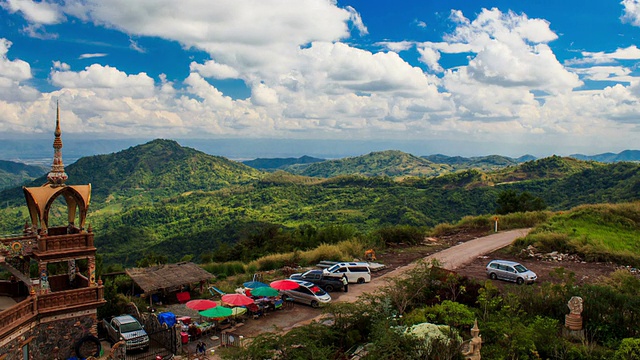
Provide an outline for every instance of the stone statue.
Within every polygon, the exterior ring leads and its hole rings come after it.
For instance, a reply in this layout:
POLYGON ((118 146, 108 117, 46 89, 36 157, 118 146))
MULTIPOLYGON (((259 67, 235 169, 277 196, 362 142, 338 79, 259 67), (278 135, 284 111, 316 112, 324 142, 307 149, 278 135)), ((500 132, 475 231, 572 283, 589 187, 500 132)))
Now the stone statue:
POLYGON ((565 327, 572 331, 578 331, 582 330, 582 319, 581 314, 583 310, 583 300, 581 297, 573 296, 569 301, 567 305, 571 313, 565 316, 565 327))
POLYGON ((482 345, 482 340, 479 334, 479 329, 477 323, 477 318, 474 322, 474 326, 472 327, 471 332, 472 337, 469 341, 467 351, 464 351, 463 354, 465 360, 480 360, 481 356, 480 352, 482 345))
POLYGON ((569 300, 568 304, 567 304, 571 314, 575 314, 580 315, 583 310, 583 299, 580 297, 574 296, 569 300))

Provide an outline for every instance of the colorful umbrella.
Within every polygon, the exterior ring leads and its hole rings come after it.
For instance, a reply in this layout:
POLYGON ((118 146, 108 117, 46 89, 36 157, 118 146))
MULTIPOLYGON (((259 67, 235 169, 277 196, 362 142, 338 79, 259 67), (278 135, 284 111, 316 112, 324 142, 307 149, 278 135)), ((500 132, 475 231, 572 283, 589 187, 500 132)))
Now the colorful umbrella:
POLYGON ((270 287, 259 287, 251 290, 251 295, 255 296, 259 296, 270 297, 278 296, 279 294, 278 290, 275 289, 270 287))
POLYGON ((290 290, 297 289, 300 285, 296 282, 291 280, 285 279, 283 280, 279 280, 271 282, 270 285, 273 288, 279 290, 290 290))
POLYGON ((244 287, 252 289, 262 287, 268 287, 269 285, 259 281, 250 281, 248 282, 243 283, 243 284, 244 287))
POLYGON ((187 308, 200 311, 201 310, 205 310, 216 307, 217 303, 211 300, 203 299, 195 299, 197 300, 193 300, 189 301, 185 304, 187 308))
POLYGON ((227 317, 232 315, 233 313, 232 309, 226 307, 220 306, 216 306, 218 307, 211 308, 203 311, 199 311, 199 314, 204 317, 211 318, 222 318, 227 317))
POLYGON ((248 305, 254 303, 254 300, 250 298, 245 295, 235 293, 237 294, 227 294, 222 296, 222 301, 225 303, 233 305, 238 306, 248 305))

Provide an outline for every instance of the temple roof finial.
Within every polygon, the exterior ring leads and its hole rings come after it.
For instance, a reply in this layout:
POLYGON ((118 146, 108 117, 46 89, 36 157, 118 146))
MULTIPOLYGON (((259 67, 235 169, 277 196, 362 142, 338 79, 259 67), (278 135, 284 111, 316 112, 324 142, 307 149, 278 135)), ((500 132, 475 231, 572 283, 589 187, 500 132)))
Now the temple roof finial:
POLYGON ((53 145, 54 150, 54 154, 53 163, 50 171, 47 176, 48 182, 47 184, 50 184, 54 186, 62 186, 69 176, 65 173, 61 150, 63 145, 61 140, 60 117, 60 112, 59 103, 57 103, 56 127, 54 133, 55 137, 53 145))

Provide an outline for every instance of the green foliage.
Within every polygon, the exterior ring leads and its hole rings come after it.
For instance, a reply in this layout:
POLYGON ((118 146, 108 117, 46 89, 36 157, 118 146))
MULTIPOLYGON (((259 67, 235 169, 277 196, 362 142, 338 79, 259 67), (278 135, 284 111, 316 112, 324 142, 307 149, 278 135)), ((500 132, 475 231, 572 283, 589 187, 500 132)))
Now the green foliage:
POLYGON ((519 212, 536 211, 544 210, 547 206, 542 199, 538 197, 535 197, 526 191, 519 194, 514 190, 506 190, 499 194, 497 201, 498 207, 495 211, 499 214, 506 214, 519 212))
POLYGON ((218 277, 222 276, 225 277, 241 274, 243 274, 247 272, 245 264, 241 262, 237 261, 230 261, 232 262, 218 263, 211 263, 203 264, 202 268, 210 273, 215 275, 218 277))
POLYGON ((332 328, 314 322, 312 324, 302 327, 297 327, 284 334, 266 332, 259 335, 246 347, 228 348, 222 351, 221 355, 222 359, 244 360, 262 359, 285 360, 314 360, 333 359, 336 350, 335 346, 337 337, 332 328))
POLYGON ((475 318, 475 314, 468 306, 448 300, 444 300, 443 302, 435 305, 415 309, 406 315, 404 321, 409 326, 426 322, 438 324, 444 324, 458 328, 472 325, 475 318))
POLYGON ((425 235, 423 230, 412 226, 404 225, 398 226, 389 226, 379 229, 375 232, 382 240, 386 244, 398 244, 402 243, 412 245, 421 244, 424 240, 425 235))
POLYGON ((155 266, 163 264, 165 264, 168 262, 168 258, 166 255, 162 255, 152 252, 147 254, 141 259, 137 262, 137 267, 148 267, 155 266))
POLYGON ((633 360, 640 359, 640 339, 634 338, 626 338, 621 341, 620 347, 616 351, 614 355, 613 360, 633 360))

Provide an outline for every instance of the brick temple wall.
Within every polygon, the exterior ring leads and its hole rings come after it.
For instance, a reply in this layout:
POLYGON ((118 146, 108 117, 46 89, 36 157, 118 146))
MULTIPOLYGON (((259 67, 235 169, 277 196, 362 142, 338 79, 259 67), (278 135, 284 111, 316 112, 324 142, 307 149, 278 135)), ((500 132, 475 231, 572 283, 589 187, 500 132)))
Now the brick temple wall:
POLYGON ((25 325, 17 329, 0 343, 0 360, 23 360, 23 348, 27 346, 30 360, 63 360, 75 355, 75 347, 78 341, 88 335, 97 336, 97 318, 95 310, 88 310, 43 318, 25 325))

